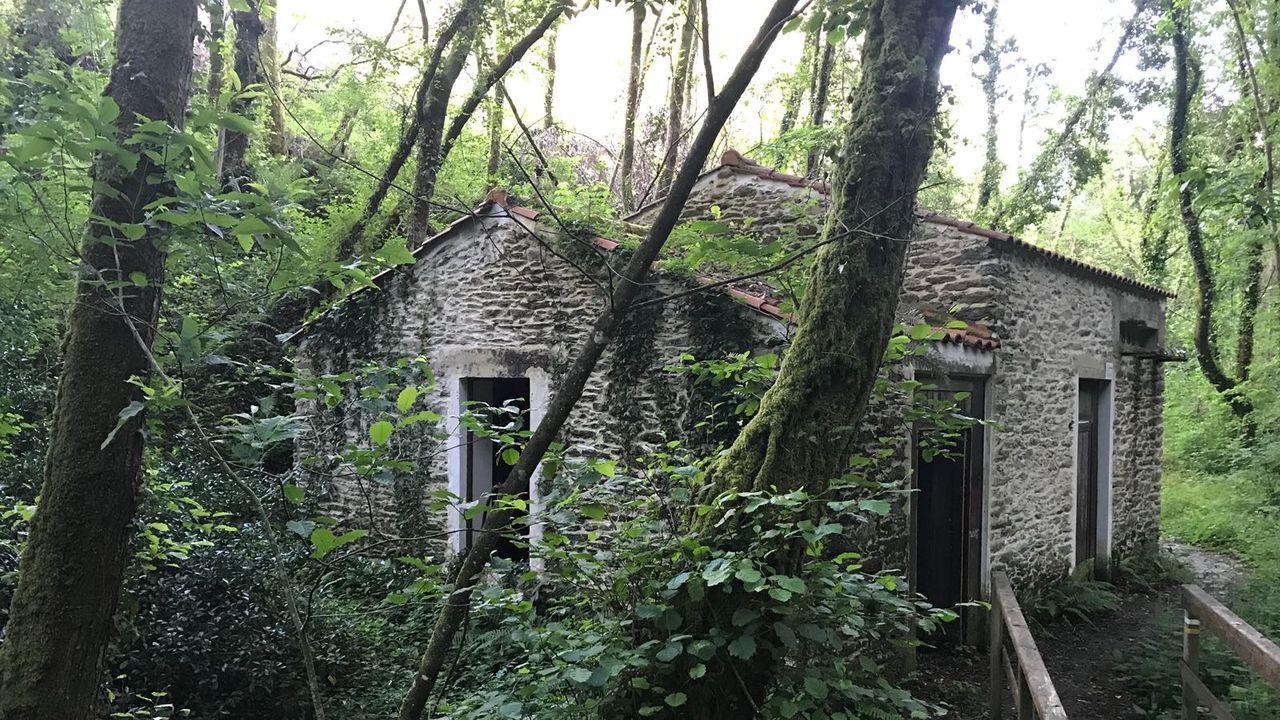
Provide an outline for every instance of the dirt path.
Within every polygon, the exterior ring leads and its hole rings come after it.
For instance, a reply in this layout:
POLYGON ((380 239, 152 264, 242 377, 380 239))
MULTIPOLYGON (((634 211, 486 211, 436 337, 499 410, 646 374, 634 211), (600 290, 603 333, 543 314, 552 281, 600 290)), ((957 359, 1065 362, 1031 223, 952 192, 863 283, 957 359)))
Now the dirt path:
MULTIPOLYGON (((1180 633, 1178 589, 1172 588, 1152 595, 1128 597, 1118 610, 1087 622, 1059 623, 1037 633, 1035 638, 1069 717, 1076 720, 1139 720, 1142 716, 1129 699, 1117 666, 1126 658, 1126 654, 1157 633, 1180 633)), ((950 707, 949 717, 959 720, 987 720, 987 658, 986 653, 964 648, 954 652, 922 653, 920 659, 921 697, 950 707)), ((1165 549, 1183 560, 1199 584, 1214 595, 1224 596, 1245 577, 1241 564, 1230 558, 1189 546, 1166 542, 1165 549)))

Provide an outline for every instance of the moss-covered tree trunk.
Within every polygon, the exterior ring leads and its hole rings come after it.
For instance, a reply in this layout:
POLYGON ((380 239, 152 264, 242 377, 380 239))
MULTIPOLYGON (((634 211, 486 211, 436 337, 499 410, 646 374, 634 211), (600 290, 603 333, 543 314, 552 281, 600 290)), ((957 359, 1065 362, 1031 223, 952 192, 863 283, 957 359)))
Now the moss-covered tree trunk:
MULTIPOLYGON (((151 229, 141 239, 107 244, 99 240, 116 234, 106 223, 142 223, 147 204, 170 191, 145 156, 132 172, 103 156, 94 163, 95 180, 104 187, 93 197, 93 216, 104 220, 88 224, 82 246, 82 269, 64 343, 64 360, 40 501, 22 560, 5 641, 0 647, 0 720, 75 720, 92 718, 100 678, 99 661, 108 637, 127 552, 138 487, 143 446, 138 416, 127 422, 106 445, 120 412, 141 396, 128 379, 148 374, 147 354, 134 335, 134 328, 149 345, 158 316, 165 260, 151 229), (109 290, 102 282, 131 277, 136 272, 148 278, 145 287, 109 290)), ((116 61, 106 93, 119 104, 118 137, 131 135, 138 115, 180 125, 188 101, 197 0, 121 0, 116 38, 116 61)))
MULTIPOLYGON (((940 63, 948 51, 951 26, 959 0, 877 0, 871 5, 862 58, 862 75, 835 173, 831 211, 823 234, 842 238, 823 247, 814 261, 798 327, 775 382, 762 399, 759 410, 710 473, 706 493, 709 498, 730 490, 807 489, 818 496, 844 471, 890 335, 902 281, 908 239, 913 229, 915 197, 932 151, 940 63)), ((736 720, 755 717, 779 658, 762 648, 747 661, 718 660, 735 664, 732 673, 708 669, 708 677, 740 677, 741 683, 704 683, 691 686, 686 705, 670 717, 736 720)), ((741 589, 693 604, 684 615, 709 628, 747 599, 741 589)), ((724 550, 743 542, 732 520, 710 513, 698 519, 696 528, 724 550)), ((777 573, 794 573, 804 556, 792 548, 779 548, 777 573)))

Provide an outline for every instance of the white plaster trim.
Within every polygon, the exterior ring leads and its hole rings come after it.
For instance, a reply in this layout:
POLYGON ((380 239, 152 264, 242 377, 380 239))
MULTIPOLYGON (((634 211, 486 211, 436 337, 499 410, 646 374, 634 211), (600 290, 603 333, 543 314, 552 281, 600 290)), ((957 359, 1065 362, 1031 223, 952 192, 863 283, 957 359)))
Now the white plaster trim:
MULTIPOLYGON (((535 428, 542 420, 550 401, 550 373, 541 367, 514 368, 501 360, 502 350, 451 347, 443 352, 436 362, 438 383, 446 392, 446 422, 451 429, 447 457, 448 490, 455 496, 465 499, 463 483, 466 457, 466 430, 459 421, 464 409, 464 380, 471 378, 528 378, 530 387, 530 429, 535 428)), ((463 517, 464 506, 458 506, 447 509, 446 525, 449 535, 448 549, 454 554, 465 551, 465 523, 463 517)), ((539 464, 530 480, 529 503, 530 518, 535 518, 545 509, 539 486, 541 468, 539 464)), ((530 527, 530 544, 536 544, 542 540, 542 525, 535 520, 530 527)))
POLYGON ((1071 426, 1072 446, 1072 462, 1070 514, 1070 534, 1071 540, 1069 549, 1070 567, 1074 570, 1081 561, 1078 555, 1079 455, 1079 434, 1077 426, 1079 414, 1080 392, 1080 380, 1100 380, 1105 382, 1100 403, 1098 425, 1098 478, 1099 494, 1096 512, 1101 536, 1098 543, 1096 560, 1106 573, 1110 568, 1113 537, 1113 492, 1112 473, 1113 469, 1115 370, 1114 363, 1106 362, 1102 378, 1089 373, 1076 373, 1073 421, 1071 426))

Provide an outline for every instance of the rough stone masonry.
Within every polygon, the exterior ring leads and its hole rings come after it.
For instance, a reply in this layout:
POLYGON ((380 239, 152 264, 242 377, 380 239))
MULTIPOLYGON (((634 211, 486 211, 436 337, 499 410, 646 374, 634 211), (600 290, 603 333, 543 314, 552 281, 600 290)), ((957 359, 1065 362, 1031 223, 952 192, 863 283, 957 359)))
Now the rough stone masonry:
MULTIPOLYGON (((986 447, 982 465, 981 573, 1001 566, 1021 585, 1061 579, 1075 564, 1078 398, 1081 379, 1105 382, 1108 420, 1104 444, 1103 557, 1113 560, 1158 540, 1165 292, 969 223, 923 214, 910 248, 900 313, 905 319, 936 318, 951 309, 970 329, 949 331, 937 350, 894 372, 939 378, 973 377, 985 385, 986 447)), ((303 372, 336 373, 364 361, 424 356, 436 374, 437 384, 426 402, 446 416, 441 434, 396 434, 400 451, 417 462, 414 471, 387 484, 358 476, 334 461, 342 445, 367 443, 366 427, 375 419, 355 402, 302 408, 318 430, 299 444, 299 456, 316 456, 311 490, 323 496, 318 509, 346 526, 382 528, 388 533, 423 536, 452 531, 427 545, 434 553, 462 547, 456 511, 425 512, 424 496, 442 488, 463 496, 464 439, 450 422, 462 409, 467 378, 528 378, 533 423, 603 303, 621 249, 614 243, 570 241, 551 220, 493 197, 473 216, 459 221, 416 251, 417 263, 379 278, 377 291, 362 291, 314 322, 299 336, 298 365, 303 372)), ((613 342, 571 419, 564 440, 578 454, 616 457, 626 462, 664 438, 707 442, 696 425, 710 403, 706 389, 663 369, 684 352, 703 359, 746 350, 784 350, 790 326, 780 299, 766 285, 738 284, 722 292, 704 292, 644 307, 613 342)), ((794 242, 817 236, 826 203, 825 185, 757 166, 732 151, 697 183, 685 219, 716 217, 728 223, 749 221, 750 233, 794 242)), ((875 523, 872 542, 887 565, 910 571, 912 535, 911 503, 903 501, 894 516, 875 523)), ((896 434, 900 451, 890 479, 912 487, 912 433, 893 406, 873 408, 874 435, 896 434)), ((687 290, 691 279, 661 273, 649 297, 687 290)), ((628 220, 643 225, 656 208, 650 206, 628 220)))

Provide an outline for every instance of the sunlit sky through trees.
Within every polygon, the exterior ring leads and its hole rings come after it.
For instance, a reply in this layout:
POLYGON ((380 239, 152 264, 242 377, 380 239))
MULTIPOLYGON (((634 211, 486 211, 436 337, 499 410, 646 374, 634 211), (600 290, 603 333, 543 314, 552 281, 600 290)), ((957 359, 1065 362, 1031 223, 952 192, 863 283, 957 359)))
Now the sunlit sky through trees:
MULTIPOLYGON (((1002 84, 1000 144, 1002 160, 1011 168, 1030 158, 1046 130, 1052 130, 1061 114, 1061 106, 1045 108, 1051 86, 1067 94, 1081 93, 1091 72, 1105 64, 1134 5, 1127 0, 1076 0, 1060 3, 1037 0, 1002 0, 999 7, 999 38, 1017 37, 1017 51, 1007 56, 1002 84), (1048 66, 1050 77, 1039 80, 1040 109, 1029 118, 1019 158, 1018 129, 1022 119, 1027 70, 1039 64, 1048 66)), ((559 41, 555 112, 560 123, 614 147, 621 127, 631 21, 624 7, 601 1, 601 7, 577 15, 563 26, 559 41)), ((950 149, 953 165, 962 176, 973 176, 980 164, 986 111, 973 57, 980 48, 984 29, 982 17, 971 8, 959 15, 953 37, 954 51, 943 66, 943 81, 951 90, 950 114, 956 133, 950 149)), ((330 37, 356 29, 372 37, 384 36, 399 5, 398 0, 280 0, 281 52, 296 48, 305 50, 330 37)), ((745 147, 775 131, 781 114, 778 92, 769 93, 771 79, 793 68, 801 53, 802 35, 795 31, 781 37, 753 85, 753 92, 737 113, 732 128, 734 144, 745 147)), ((719 82, 727 76, 769 6, 768 0, 710 0, 713 66, 719 82)), ((541 114, 543 86, 540 60, 520 66, 506 85, 530 121, 541 114)), ((669 61, 660 57, 652 65, 644 96, 647 111, 660 108, 665 96, 669 61)), ((395 44, 420 42, 417 3, 408 2, 395 44)), ((310 63, 320 66, 344 61, 348 49, 340 43, 327 43, 309 53, 310 63)), ((1117 123, 1114 142, 1124 143, 1134 132, 1160 121, 1159 113, 1117 123)), ((452 5, 437 0, 426 2, 434 23, 452 5)), ((1132 52, 1117 66, 1121 76, 1131 76, 1137 68, 1132 52)), ((694 97, 705 104, 704 92, 700 84, 694 97)))

